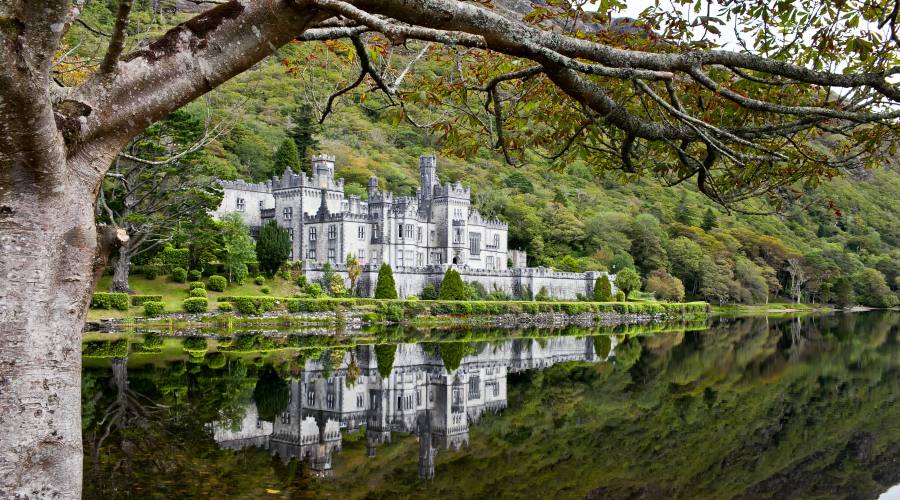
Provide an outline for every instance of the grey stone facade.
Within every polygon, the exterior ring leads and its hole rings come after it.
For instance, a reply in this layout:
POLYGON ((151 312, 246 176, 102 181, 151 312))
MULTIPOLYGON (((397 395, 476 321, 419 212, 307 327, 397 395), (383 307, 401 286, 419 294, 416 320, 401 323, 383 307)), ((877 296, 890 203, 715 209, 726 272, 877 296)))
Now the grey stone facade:
POLYGON ((316 280, 327 262, 346 277, 344 264, 348 255, 354 255, 365 268, 357 286, 359 295, 371 296, 374 292, 378 268, 383 262, 392 266, 400 297, 418 295, 427 283, 438 285, 450 264, 458 269, 465 281, 479 283, 489 292, 498 290, 519 298, 531 298, 543 288, 553 298, 574 299, 578 294, 591 295, 598 272, 578 273, 557 272, 544 268, 527 268, 525 251, 509 249, 507 243, 508 225, 500 220, 485 218, 471 203, 471 190, 458 182, 439 184, 436 156, 422 156, 419 160, 420 188, 414 197, 400 197, 379 188, 377 177, 369 180, 367 201, 344 193, 344 179, 334 179, 334 157, 319 154, 312 159, 312 177, 289 170, 265 183, 222 182, 225 193, 222 204, 216 212, 218 216, 235 211, 241 214, 255 235, 260 225, 272 219, 288 230, 292 243, 291 260, 302 260, 309 279, 316 280))

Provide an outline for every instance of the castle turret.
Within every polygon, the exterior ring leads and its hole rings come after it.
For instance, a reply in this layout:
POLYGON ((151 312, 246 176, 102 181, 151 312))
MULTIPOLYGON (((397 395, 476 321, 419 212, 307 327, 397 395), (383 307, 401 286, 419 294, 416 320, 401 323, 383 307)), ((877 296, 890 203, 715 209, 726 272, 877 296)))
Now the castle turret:
POLYGON ((420 171, 420 179, 421 195, 425 198, 431 198, 433 194, 433 186, 438 184, 436 169, 436 156, 432 155, 424 155, 420 157, 419 167, 420 171))
POLYGON ((335 167, 335 157, 331 155, 324 154, 320 155, 316 155, 312 157, 312 171, 314 177, 318 177, 333 178, 335 167))

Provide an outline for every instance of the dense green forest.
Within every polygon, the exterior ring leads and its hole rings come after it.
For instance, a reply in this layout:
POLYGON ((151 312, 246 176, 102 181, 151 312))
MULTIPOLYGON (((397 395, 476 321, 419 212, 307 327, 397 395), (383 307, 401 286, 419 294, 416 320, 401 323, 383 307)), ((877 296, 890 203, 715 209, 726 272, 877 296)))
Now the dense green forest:
MULTIPOLYGON (((365 85, 336 99, 334 110, 320 126, 317 122, 327 95, 354 79, 358 71, 347 48, 339 43, 293 44, 285 48, 275 57, 185 109, 198 123, 223 123, 223 128, 208 140, 202 153, 205 173, 211 165, 219 177, 261 181, 286 168, 305 168, 312 153, 336 155, 337 176, 345 178, 347 193, 364 197, 367 177, 377 175, 382 185, 400 195, 412 195, 417 186, 417 159, 420 154, 439 154, 438 172, 442 181, 460 181, 472 188, 474 204, 486 215, 497 216, 510 223, 509 247, 528 250, 529 264, 573 271, 604 269, 614 272, 633 265, 645 279, 645 287, 664 296, 673 287, 673 276, 681 282, 688 298, 701 298, 714 303, 758 303, 785 298, 807 302, 888 307, 898 304, 900 271, 900 173, 886 160, 883 167, 836 178, 818 185, 799 185, 783 192, 785 204, 776 214, 761 200, 739 208, 764 214, 752 215, 715 205, 688 182, 668 188, 652 177, 626 176, 613 165, 589 163, 572 154, 563 161, 547 160, 537 153, 527 153, 522 164, 510 165, 499 151, 458 140, 456 132, 441 126, 420 129, 405 117, 425 117, 434 112, 412 103, 405 107, 389 106, 365 85)), ((178 20, 179 13, 157 14, 138 1, 142 23, 136 23, 134 40, 161 30, 178 20)), ((91 3, 87 19, 99 28, 112 22, 112 3, 91 3)), ((401 68, 419 52, 413 45, 381 59, 401 68)), ((412 67, 420 78, 441 78, 441 68, 429 64, 426 57, 412 67)), ((177 244, 200 249, 203 232, 192 229, 173 239, 177 244)), ((71 42, 92 36, 80 27, 70 34, 71 42)), ((87 51, 89 43, 76 50, 87 51)))

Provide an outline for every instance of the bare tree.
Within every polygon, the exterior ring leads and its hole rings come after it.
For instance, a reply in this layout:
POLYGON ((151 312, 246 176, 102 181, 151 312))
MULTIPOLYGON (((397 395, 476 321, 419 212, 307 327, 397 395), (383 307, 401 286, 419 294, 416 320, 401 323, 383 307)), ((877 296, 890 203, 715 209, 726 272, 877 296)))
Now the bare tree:
POLYGON ((801 259, 797 257, 792 257, 788 259, 788 265, 786 269, 790 276, 791 280, 791 293, 792 297, 796 303, 800 304, 803 286, 810 278, 801 259))
MULTIPOLYGON (((450 0, 227 0, 127 54, 124 46, 132 2, 122 0, 105 54, 89 76, 71 87, 58 84, 53 73, 62 39, 77 20, 86 0, 48 0, 39 4, 22 0, 0 2, 0 278, 0 416, 0 491, 4 496, 79 497, 81 489, 80 387, 80 334, 93 287, 111 251, 128 239, 124 231, 95 225, 95 199, 112 161, 124 146, 151 124, 244 71, 290 41, 349 39, 360 54, 362 81, 370 81, 393 100, 400 100, 370 63, 359 35, 376 31, 396 46, 413 39, 453 48, 442 52, 463 61, 478 56, 492 65, 464 78, 480 77, 479 85, 463 85, 461 90, 479 95, 492 116, 495 144, 508 153, 519 145, 505 136, 525 127, 513 107, 525 102, 518 82, 540 85, 539 101, 578 113, 579 120, 558 120, 550 111, 535 115, 552 126, 544 134, 566 150, 573 144, 617 154, 625 172, 651 171, 672 184, 693 178, 704 193, 722 202, 772 191, 797 179, 833 172, 833 155, 819 154, 804 144, 826 133, 848 145, 836 157, 846 163, 871 156, 897 124, 900 89, 890 78, 900 72, 896 62, 896 9, 842 5, 824 12, 863 11, 887 36, 840 72, 829 69, 842 50, 811 50, 795 42, 769 57, 745 51, 714 50, 701 43, 646 44, 635 49, 616 46, 614 36, 586 37, 504 17, 477 2, 450 0), (657 172, 634 159, 649 148, 660 148, 677 159, 657 172), (825 61, 799 58, 802 64, 788 63, 797 48, 835 56, 825 61)), ((827 31, 826 47, 838 47, 853 30, 827 31)))

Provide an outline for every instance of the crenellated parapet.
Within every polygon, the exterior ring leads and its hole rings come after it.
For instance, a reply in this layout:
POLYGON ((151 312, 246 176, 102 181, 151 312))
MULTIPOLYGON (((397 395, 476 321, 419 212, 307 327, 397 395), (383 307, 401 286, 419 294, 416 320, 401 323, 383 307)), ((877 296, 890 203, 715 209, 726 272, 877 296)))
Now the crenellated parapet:
POLYGON ((434 187, 434 198, 453 198, 471 200, 471 189, 463 186, 458 180, 455 184, 447 183, 443 185, 437 184, 434 187))
POLYGON ((270 181, 255 183, 250 183, 240 179, 235 181, 221 180, 216 181, 225 189, 228 189, 242 191, 264 193, 271 193, 273 189, 272 182, 270 181))

